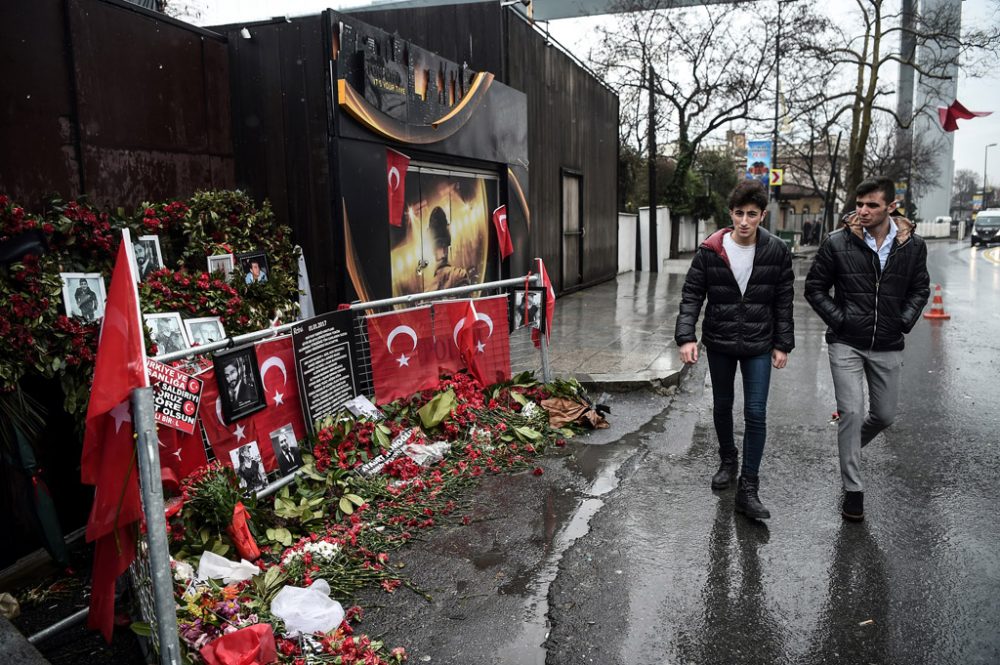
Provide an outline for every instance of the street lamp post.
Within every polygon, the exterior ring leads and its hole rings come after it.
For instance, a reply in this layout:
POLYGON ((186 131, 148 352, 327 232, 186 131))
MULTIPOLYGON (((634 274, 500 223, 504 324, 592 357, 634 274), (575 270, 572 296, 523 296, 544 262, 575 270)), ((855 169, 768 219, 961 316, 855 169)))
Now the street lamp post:
POLYGON ((980 210, 986 209, 987 183, 988 150, 992 147, 996 147, 997 143, 992 143, 985 146, 984 151, 984 174, 983 176, 984 180, 981 205, 980 210))

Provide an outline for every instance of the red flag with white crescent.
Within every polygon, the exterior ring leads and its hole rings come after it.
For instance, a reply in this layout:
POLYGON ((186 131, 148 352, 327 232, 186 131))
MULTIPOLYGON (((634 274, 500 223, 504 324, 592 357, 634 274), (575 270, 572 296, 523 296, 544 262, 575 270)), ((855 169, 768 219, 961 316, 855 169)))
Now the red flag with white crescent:
MULTIPOLYGON (((541 258, 537 259, 539 270, 545 290, 545 320, 544 324, 546 339, 548 341, 551 335, 552 323, 555 305, 555 293, 543 262, 541 258)), ((532 328, 531 333, 532 339, 536 347, 540 347, 540 334, 538 329, 532 328)))
POLYGON ((497 233, 499 250, 502 258, 506 258, 512 254, 514 250, 507 222, 507 212, 506 205, 502 205, 493 212, 492 218, 497 233))
POLYGON ((115 580, 125 571, 135 555, 135 525, 143 516, 139 493, 137 464, 130 401, 132 390, 149 385, 145 364, 144 334, 131 254, 132 244, 127 229, 119 246, 106 302, 86 420, 81 466, 81 481, 96 488, 86 531, 86 541, 96 543, 93 562, 92 588, 88 625, 101 631, 106 640, 110 642, 113 628, 115 580))
POLYGON ((367 325, 376 404, 384 404, 400 398, 407 398, 419 391, 436 388, 438 384, 438 367, 434 353, 434 342, 430 306, 424 306, 396 312, 372 316, 367 319, 367 325))
POLYGON ((464 367, 485 387, 510 378, 510 355, 506 295, 474 300, 468 300, 447 308, 450 333, 447 341, 460 357, 464 367))
POLYGON ((306 430, 295 371, 295 366, 291 336, 262 342, 257 345, 256 349, 262 383, 267 407, 246 420, 252 420, 265 469, 270 472, 278 467, 274 444, 280 430, 290 425, 293 429, 296 441, 300 441, 306 437, 306 430))
POLYGON ((402 226, 403 215, 405 204, 405 178, 410 160, 408 156, 391 149, 386 148, 386 155, 387 185, 388 199, 389 224, 398 227, 402 226))

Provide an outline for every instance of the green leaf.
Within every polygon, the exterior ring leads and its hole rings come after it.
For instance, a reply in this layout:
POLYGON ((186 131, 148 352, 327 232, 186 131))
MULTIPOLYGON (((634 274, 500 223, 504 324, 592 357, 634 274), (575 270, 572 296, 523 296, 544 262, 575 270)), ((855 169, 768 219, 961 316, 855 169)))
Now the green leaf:
POLYGON ((351 501, 345 497, 341 497, 339 503, 339 507, 340 511, 346 515, 351 515, 354 511, 354 507, 351 501))
POLYGON ((149 622, 132 622, 129 629, 137 635, 143 637, 152 637, 152 630, 149 622))
POLYGON ((357 506, 361 506, 365 503, 365 499, 357 495, 352 493, 347 493, 349 494, 344 494, 344 498, 348 499, 352 503, 357 506))
POLYGON ((376 442, 383 450, 388 449, 391 444, 390 433, 392 432, 385 428, 381 425, 374 430, 374 437, 376 442))
POLYGON ((437 426, 446 418, 447 418, 455 407, 457 402, 455 394, 452 388, 435 396, 429 402, 419 409, 418 414, 425 429, 429 429, 437 426))
POLYGON ((522 426, 514 426, 513 431, 518 438, 525 442, 539 441, 543 436, 537 431, 531 428, 522 426))
POLYGON ((521 405, 524 406, 528 404, 529 400, 525 396, 520 393, 516 391, 511 391, 510 394, 513 399, 521 405))
POLYGON ((202 528, 199 532, 199 537, 202 543, 203 544, 207 544, 210 537, 210 531, 206 528, 202 528))

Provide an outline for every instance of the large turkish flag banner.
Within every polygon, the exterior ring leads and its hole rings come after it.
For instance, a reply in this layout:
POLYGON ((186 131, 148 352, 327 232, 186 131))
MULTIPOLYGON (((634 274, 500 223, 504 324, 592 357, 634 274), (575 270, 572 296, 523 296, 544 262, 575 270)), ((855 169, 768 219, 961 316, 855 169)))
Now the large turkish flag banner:
POLYGON ((419 391, 436 388, 438 384, 438 366, 434 352, 434 339, 430 305, 401 311, 372 316, 367 319, 367 326, 376 404, 384 404, 400 398, 407 398, 419 391))

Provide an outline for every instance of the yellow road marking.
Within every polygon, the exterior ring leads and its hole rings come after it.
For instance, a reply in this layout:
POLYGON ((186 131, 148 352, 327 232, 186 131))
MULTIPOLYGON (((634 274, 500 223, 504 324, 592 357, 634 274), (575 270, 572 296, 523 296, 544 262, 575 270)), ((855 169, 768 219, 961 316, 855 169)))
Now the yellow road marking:
POLYGON ((996 247, 981 252, 982 256, 989 261, 995 264, 1000 265, 1000 247, 996 247))

